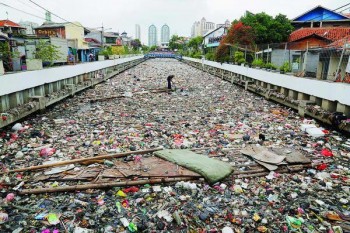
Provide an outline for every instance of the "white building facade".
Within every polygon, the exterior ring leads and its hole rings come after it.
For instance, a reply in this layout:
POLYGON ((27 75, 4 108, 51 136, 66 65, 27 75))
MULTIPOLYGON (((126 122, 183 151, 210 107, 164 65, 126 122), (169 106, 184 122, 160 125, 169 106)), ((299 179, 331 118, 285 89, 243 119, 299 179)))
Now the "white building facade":
POLYGON ((20 24, 18 25, 22 25, 21 26, 26 28, 26 34, 29 35, 34 35, 35 33, 34 28, 39 27, 39 24, 33 22, 27 21, 22 21, 18 23, 20 24))
POLYGON ((202 36, 215 29, 223 26, 225 27, 229 27, 230 25, 230 24, 229 20, 226 20, 224 24, 216 24, 212 22, 208 22, 204 17, 199 21, 197 21, 193 23, 191 30, 191 37, 202 36))

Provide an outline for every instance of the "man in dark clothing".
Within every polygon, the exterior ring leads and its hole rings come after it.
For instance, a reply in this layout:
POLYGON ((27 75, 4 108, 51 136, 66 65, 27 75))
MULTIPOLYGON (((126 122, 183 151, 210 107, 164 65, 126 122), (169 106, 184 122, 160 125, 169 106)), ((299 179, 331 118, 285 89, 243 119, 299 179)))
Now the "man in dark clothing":
POLYGON ((168 89, 171 90, 172 89, 171 84, 172 84, 172 80, 174 77, 174 75, 170 75, 167 77, 168 89))

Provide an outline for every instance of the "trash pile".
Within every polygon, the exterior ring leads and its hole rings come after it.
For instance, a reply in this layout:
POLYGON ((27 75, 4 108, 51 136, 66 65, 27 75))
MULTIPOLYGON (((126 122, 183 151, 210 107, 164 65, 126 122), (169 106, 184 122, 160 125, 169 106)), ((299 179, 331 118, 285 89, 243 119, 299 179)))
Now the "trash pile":
POLYGON ((350 212, 349 208, 350 180, 349 166, 350 152, 350 139, 340 132, 324 127, 313 120, 301 118, 293 111, 248 92, 216 77, 171 59, 153 59, 136 66, 93 88, 85 91, 52 107, 43 113, 37 114, 0 131, 1 182, 0 232, 58 233, 63 232, 85 233, 94 232, 223 232, 227 233, 236 232, 350 232, 350 212), (175 74, 173 91, 167 91, 166 76, 175 74), (207 171, 225 174, 211 179, 207 171), (229 171, 228 175, 219 169, 211 169, 218 164, 229 171), (179 157, 172 156, 175 151, 179 157))

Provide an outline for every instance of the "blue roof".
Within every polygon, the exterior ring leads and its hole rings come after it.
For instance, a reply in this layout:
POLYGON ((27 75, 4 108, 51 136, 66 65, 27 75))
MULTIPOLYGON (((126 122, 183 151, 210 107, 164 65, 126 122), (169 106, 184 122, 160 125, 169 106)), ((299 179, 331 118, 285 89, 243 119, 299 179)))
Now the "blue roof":
POLYGON ((318 21, 323 21, 342 20, 348 20, 349 18, 341 14, 331 10, 325 8, 321 6, 318 6, 301 15, 292 20, 293 21, 318 21))

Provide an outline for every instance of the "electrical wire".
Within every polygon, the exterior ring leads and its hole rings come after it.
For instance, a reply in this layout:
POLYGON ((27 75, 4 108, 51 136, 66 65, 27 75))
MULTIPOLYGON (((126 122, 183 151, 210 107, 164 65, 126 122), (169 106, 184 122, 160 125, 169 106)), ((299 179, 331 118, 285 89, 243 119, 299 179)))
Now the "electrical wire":
POLYGON ((32 6, 27 3, 26 3, 22 0, 16 0, 26 6, 31 8, 41 13, 46 13, 44 12, 39 9, 32 6))
POLYGON ((12 6, 10 6, 4 3, 0 2, 0 5, 2 5, 6 7, 10 8, 23 13, 26 14, 31 15, 31 16, 39 18, 45 20, 45 18, 35 15, 31 13, 29 13, 25 11, 18 9, 12 6))
POLYGON ((85 28, 84 26, 76 24, 61 17, 51 11, 50 11, 47 9, 43 7, 35 2, 31 0, 28 0, 31 2, 42 9, 50 13, 55 16, 64 21, 72 24, 79 27, 85 28))
MULTIPOLYGON (((349 5, 350 5, 350 3, 348 3, 344 5, 337 8, 333 10, 330 11, 333 11, 325 15, 329 15, 330 16, 326 17, 323 19, 322 20, 326 19, 332 16, 331 14, 335 12, 337 13, 336 11, 349 5)), ((320 16, 315 16, 315 17, 305 21, 301 21, 304 22, 310 22, 315 19, 320 18, 320 16)), ((345 9, 339 12, 342 12, 350 8, 347 8, 345 9)))
MULTIPOLYGON (((23 13, 40 19, 45 20, 47 19, 45 18, 40 16, 24 11, 12 6, 6 4, 2 2, 0 2, 0 5, 2 5, 6 7, 10 8, 23 13)), ((39 6, 39 5, 37 5, 41 8, 45 10, 58 17, 66 22, 71 23, 76 26, 84 28, 84 29, 88 27, 85 27, 81 25, 76 24, 66 20, 47 10, 46 9, 39 6)), ((98 28, 102 28, 100 27, 95 27, 98 28)), ((90 29, 94 29, 96 28, 92 28, 90 29)), ((35 7, 34 9, 36 9, 35 7)))

